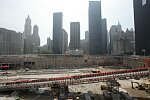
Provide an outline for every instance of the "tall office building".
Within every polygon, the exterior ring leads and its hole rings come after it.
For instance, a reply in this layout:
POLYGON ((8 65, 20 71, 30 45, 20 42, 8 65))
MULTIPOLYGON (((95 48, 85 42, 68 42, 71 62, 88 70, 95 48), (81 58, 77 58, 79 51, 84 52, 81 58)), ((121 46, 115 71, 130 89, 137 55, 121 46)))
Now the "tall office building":
POLYGON ((80 23, 78 22, 71 22, 70 25, 70 50, 79 50, 80 48, 80 23))
POLYGON ((86 54, 89 54, 89 32, 87 30, 85 33, 85 50, 86 54))
MULTIPOLYGON (((121 36, 122 33, 124 33, 122 32, 122 28, 119 22, 118 22, 118 25, 113 25, 113 26, 112 25, 109 32, 110 35, 110 51, 112 55, 115 55, 118 54, 118 52, 121 53, 119 52, 119 48, 122 48, 120 46, 118 47, 117 40, 119 36, 121 36)), ((121 37, 122 38, 122 37, 121 37)), ((123 46, 123 45, 122 46, 123 46)), ((123 47, 122 47, 123 48, 123 47)), ((121 50, 120 51, 121 51, 121 50)))
POLYGON ((94 55, 101 55, 102 53, 102 27, 101 12, 101 1, 90 1, 89 4, 89 54, 94 55))
POLYGON ((133 29, 129 30, 128 28, 125 33, 124 31, 123 31, 121 26, 119 22, 118 21, 118 25, 115 25, 111 26, 110 30, 109 34, 110 32, 110 45, 111 53, 112 55, 127 54, 129 55, 134 53, 134 33, 133 29))
POLYGON ((147 54, 145 55, 150 55, 150 0, 134 0, 134 18, 135 22, 134 20, 135 24, 135 38, 136 50, 136 54, 138 55, 142 55, 147 54))
POLYGON ((47 39, 47 48, 48 50, 52 50, 53 48, 53 39, 52 41, 50 37, 48 38, 47 39))
POLYGON ((33 33, 34 35, 38 35, 39 29, 37 25, 34 25, 33 29, 33 33))
POLYGON ((62 53, 65 54, 68 49, 68 36, 67 32, 63 29, 62 30, 63 37, 62 48, 62 53))
POLYGON ((29 16, 29 14, 25 21, 24 32, 26 34, 30 34, 31 36, 31 31, 32 27, 31 24, 31 20, 29 16))
POLYGON ((135 33, 133 29, 131 27, 130 31, 129 29, 126 30, 125 35, 125 41, 124 39, 125 43, 125 53, 128 54, 134 54, 135 52, 135 33))
POLYGON ((63 18, 62 19, 63 15, 62 12, 56 12, 58 13, 53 13, 53 53, 56 54, 61 54, 62 52, 62 41, 63 37, 62 32, 63 18))
POLYGON ((39 31, 39 29, 37 25, 34 25, 33 30, 33 35, 32 33, 33 40, 33 44, 34 42, 36 46, 40 46, 40 38, 38 33, 39 31))
POLYGON ((33 30, 32 39, 33 37, 33 53, 34 53, 38 52, 38 48, 40 45, 40 38, 38 33, 39 31, 39 29, 37 25, 34 25, 33 30))
POLYGON ((23 39, 22 38, 23 34, 21 33, 17 33, 16 31, 10 30, 4 28, 0 28, 0 55, 12 55, 19 54, 23 54, 23 39))
POLYGON ((106 19, 102 19, 102 54, 107 54, 107 20, 106 19))
POLYGON ((83 53, 86 53, 86 43, 85 39, 81 39, 80 42, 80 49, 81 47, 80 52, 82 49, 83 53))
POLYGON ((33 41, 31 33, 31 20, 29 16, 29 14, 25 21, 24 31, 23 35, 24 43, 24 54, 32 54, 33 52, 32 53, 33 49, 33 41))

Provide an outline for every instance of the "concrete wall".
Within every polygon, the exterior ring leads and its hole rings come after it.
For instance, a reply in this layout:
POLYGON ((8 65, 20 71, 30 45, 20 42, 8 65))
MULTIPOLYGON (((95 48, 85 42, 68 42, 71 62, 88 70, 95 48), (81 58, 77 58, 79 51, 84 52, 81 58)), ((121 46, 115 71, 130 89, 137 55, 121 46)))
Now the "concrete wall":
POLYGON ((0 56, 0 64, 3 63, 9 64, 7 63, 16 64, 19 70, 19 68, 41 69, 46 68, 72 68, 70 69, 85 67, 102 66, 127 66, 133 68, 139 68, 144 67, 143 59, 139 57, 138 60, 136 57, 136 59, 132 57, 108 56, 98 56, 100 57, 94 56, 88 56, 84 55, 80 56, 66 55, 47 55, 41 54, 43 55, 6 55, 0 56))

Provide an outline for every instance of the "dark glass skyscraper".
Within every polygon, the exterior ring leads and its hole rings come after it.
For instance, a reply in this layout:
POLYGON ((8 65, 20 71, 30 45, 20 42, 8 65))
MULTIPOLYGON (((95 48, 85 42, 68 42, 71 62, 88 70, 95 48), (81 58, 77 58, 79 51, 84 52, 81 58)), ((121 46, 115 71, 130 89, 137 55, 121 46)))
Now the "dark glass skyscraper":
POLYGON ((99 1, 90 1, 89 4, 89 54, 92 55, 101 55, 102 53, 102 27, 101 12, 101 2, 99 1))
POLYGON ((57 12, 59 13, 53 13, 53 53, 56 54, 62 54, 62 41, 63 35, 62 34, 62 30, 63 18, 62 20, 63 15, 62 12, 57 12))
POLYGON ((79 50, 80 48, 80 23, 78 22, 71 22, 70 25, 70 50, 79 50))
POLYGON ((149 55, 150 53, 150 0, 134 0, 134 12, 135 28, 135 36, 136 50, 136 54, 141 55, 145 55, 143 54, 149 55))
POLYGON ((107 54, 107 20, 106 19, 102 19, 102 52, 103 54, 107 54))

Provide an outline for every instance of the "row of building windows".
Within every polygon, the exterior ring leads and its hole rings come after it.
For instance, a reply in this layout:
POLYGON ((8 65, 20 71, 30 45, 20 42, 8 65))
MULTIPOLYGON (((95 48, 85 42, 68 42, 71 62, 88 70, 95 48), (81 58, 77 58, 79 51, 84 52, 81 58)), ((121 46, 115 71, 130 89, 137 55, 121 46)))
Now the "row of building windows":
POLYGON ((16 53, 20 54, 21 52, 21 46, 20 45, 6 44, 0 43, 0 49, 1 47, 0 52, 1 54, 5 53, 10 54, 15 54, 13 53, 18 54, 16 53))
POLYGON ((22 47, 22 34, 20 33, 18 33, 14 31, 1 28, 0 29, 0 53, 1 55, 6 54, 21 54, 22 50, 21 51, 22 47))

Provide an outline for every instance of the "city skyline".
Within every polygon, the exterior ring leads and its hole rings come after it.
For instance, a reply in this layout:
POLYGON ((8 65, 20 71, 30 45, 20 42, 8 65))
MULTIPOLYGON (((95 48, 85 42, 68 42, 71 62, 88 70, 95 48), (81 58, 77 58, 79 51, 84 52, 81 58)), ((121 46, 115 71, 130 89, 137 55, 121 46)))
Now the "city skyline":
MULTIPOLYGON (((81 24, 81 39, 85 38, 84 35, 85 31, 89 30, 88 29, 88 6, 89 0, 72 0, 74 1, 67 0, 61 1, 57 0, 53 1, 41 0, 34 0, 30 1, 28 0, 24 1, 16 0, 11 1, 5 0, 0 0, 0 8, 1 13, 0 20, 0 27, 21 32, 23 32, 24 28, 24 20, 29 13, 32 22, 32 26, 36 24, 39 26, 39 34, 41 38, 41 45, 42 45, 46 44, 47 38, 51 37, 52 40, 53 26, 53 13, 56 12, 62 12, 64 16, 64 24, 63 28, 68 32, 68 40, 70 40, 70 26, 70 22, 75 21, 79 21, 81 24), (78 6, 78 7, 75 6, 79 5, 78 6), (57 5, 59 6, 54 6, 57 5)), ((133 4, 132 0, 112 0, 114 1, 106 0, 101 0, 102 4, 102 18, 106 18, 107 20, 108 28, 108 32, 111 26, 112 25, 117 24, 118 20, 119 20, 123 28, 123 30, 126 30, 126 28, 134 28, 133 4)))

